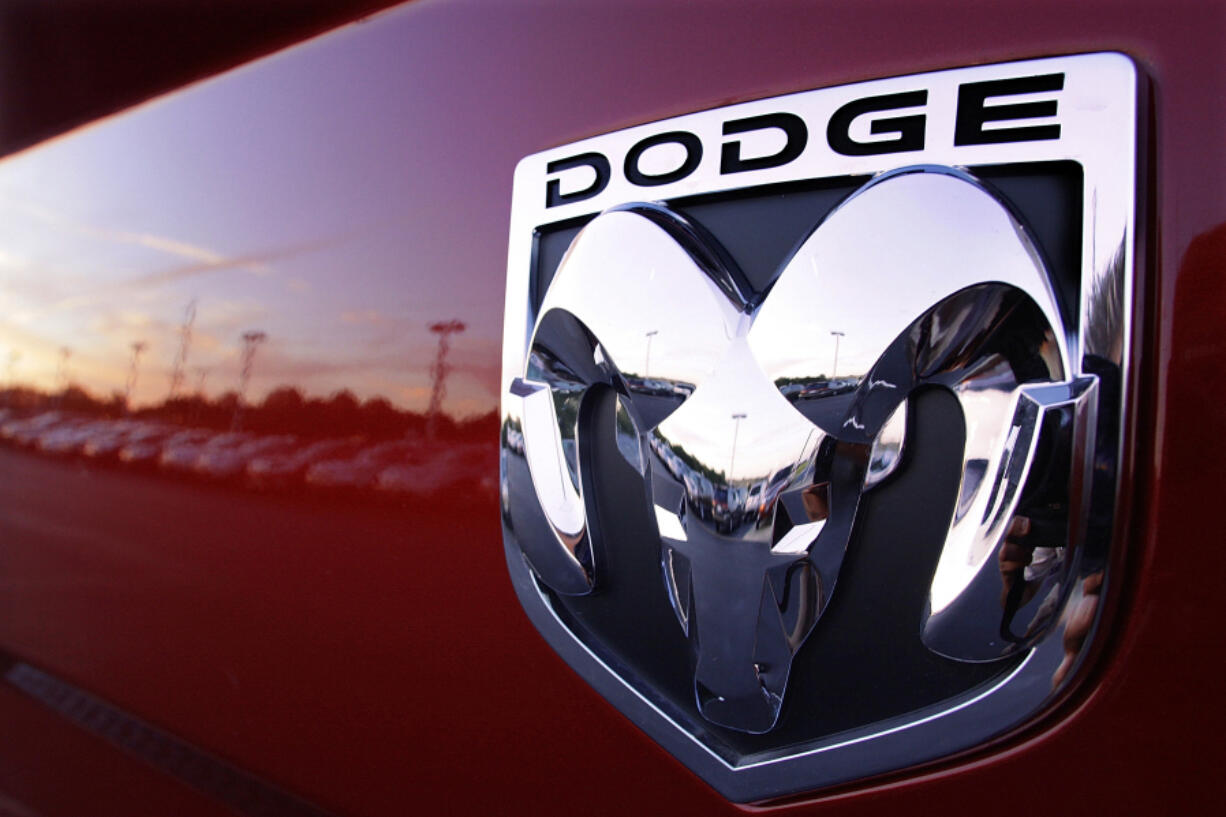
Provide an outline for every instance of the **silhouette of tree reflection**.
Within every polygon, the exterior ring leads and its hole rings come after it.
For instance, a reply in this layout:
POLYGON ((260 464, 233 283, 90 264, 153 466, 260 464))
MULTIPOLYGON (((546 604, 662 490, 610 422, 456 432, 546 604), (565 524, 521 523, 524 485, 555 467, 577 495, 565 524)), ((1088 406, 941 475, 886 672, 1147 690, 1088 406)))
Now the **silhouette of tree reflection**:
MULTIPOLYGON (((270 392, 261 403, 244 408, 244 429, 256 433, 292 434, 306 438, 362 436, 372 439, 392 439, 424 433, 428 419, 425 413, 399 409, 387 397, 375 396, 360 401, 349 389, 342 389, 326 398, 308 397, 295 387, 281 386, 270 392)), ((14 385, 0 391, 0 405, 25 413, 56 409, 93 418, 120 418, 125 416, 177 425, 219 430, 227 429, 239 398, 237 392, 229 391, 211 399, 197 394, 174 396, 154 405, 137 407, 125 413, 124 393, 118 390, 105 398, 97 397, 74 382, 59 392, 46 392, 26 386, 14 385)), ((496 411, 482 415, 460 419, 448 414, 441 414, 436 421, 438 436, 444 438, 461 437, 471 440, 484 435, 493 440, 498 428, 496 411)))
POLYGON ((0 441, 32 451, 214 480, 240 481, 249 487, 323 491, 329 494, 394 498, 439 496, 439 492, 496 495, 498 422, 496 410, 467 419, 402 410, 382 395, 362 400, 346 388, 325 398, 308 397, 292 385, 275 388, 257 405, 243 405, 242 432, 232 430, 233 417, 241 398, 235 390, 210 399, 200 394, 177 394, 155 405, 129 409, 125 393, 118 390, 105 399, 91 394, 78 384, 72 383, 53 393, 14 384, 0 392, 0 441))

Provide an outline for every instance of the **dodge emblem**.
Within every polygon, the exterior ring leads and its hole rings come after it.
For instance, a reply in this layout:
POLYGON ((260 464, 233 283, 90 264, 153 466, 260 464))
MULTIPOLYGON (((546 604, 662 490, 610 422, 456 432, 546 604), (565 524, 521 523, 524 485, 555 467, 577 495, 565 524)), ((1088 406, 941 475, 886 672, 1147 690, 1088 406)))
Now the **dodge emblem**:
POLYGON ((1131 310, 1136 71, 1126 57, 1098 54, 940 72, 763 100, 622 131, 529 157, 517 168, 509 265, 503 372, 502 497, 507 563, 525 611, 558 652, 626 715, 730 799, 749 801, 818 788, 927 761, 973 746, 1035 717, 1079 671, 1085 651, 1067 649, 1068 611, 1107 580, 1131 310))

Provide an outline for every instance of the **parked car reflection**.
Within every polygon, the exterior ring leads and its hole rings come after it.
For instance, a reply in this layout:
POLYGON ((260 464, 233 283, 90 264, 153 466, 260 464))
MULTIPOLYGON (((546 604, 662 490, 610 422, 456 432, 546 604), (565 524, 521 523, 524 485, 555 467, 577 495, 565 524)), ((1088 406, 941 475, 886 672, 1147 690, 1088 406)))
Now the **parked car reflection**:
POLYGON ((370 486, 384 469, 402 463, 419 462, 425 456, 420 439, 404 439, 381 443, 362 449, 354 457, 329 459, 315 464, 306 470, 305 479, 308 484, 324 488, 347 489, 358 489, 370 486))
POLYGON ((265 488, 279 488, 301 481, 307 469, 317 463, 327 459, 343 459, 357 454, 367 442, 362 436, 342 439, 325 439, 300 447, 291 446, 286 450, 262 452, 252 458, 246 467, 247 478, 254 487, 265 488))
POLYGON ((231 393, 210 401, 198 395, 170 397, 159 405, 132 410, 123 399, 99 400, 77 386, 66 386, 61 392, 49 394, 22 387, 0 391, 0 445, 59 460, 71 459, 91 467, 125 470, 268 492, 273 491, 396 501, 437 496, 444 492, 485 492, 491 499, 497 491, 497 427, 494 413, 461 421, 440 412, 436 417, 400 410, 381 397, 360 403, 345 391, 326 399, 306 398, 290 387, 275 390, 261 403, 235 411, 239 399, 231 393))
POLYGON ((471 489, 492 496, 498 488, 497 471, 493 470, 493 447, 489 444, 483 442, 461 444, 436 456, 389 466, 379 474, 375 485, 378 490, 388 494, 430 496, 458 490, 471 489))
POLYGON ((250 436, 234 445, 207 449, 200 454, 194 465, 194 470, 199 475, 215 479, 226 479, 238 476, 243 473, 251 460, 260 454, 292 450, 299 445, 297 437, 290 435, 277 435, 260 437, 250 436))

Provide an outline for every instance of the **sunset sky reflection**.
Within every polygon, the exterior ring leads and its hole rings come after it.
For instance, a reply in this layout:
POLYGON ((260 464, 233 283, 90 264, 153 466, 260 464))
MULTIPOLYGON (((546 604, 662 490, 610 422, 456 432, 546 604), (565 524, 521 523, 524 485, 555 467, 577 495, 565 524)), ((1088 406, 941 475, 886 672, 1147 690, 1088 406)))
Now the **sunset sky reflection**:
POLYGON ((257 401, 277 386, 292 385, 313 396, 348 388, 361 399, 382 395, 408 410, 424 410, 431 392, 429 368, 438 345, 427 324, 453 318, 466 321, 469 330, 452 338, 446 410, 461 416, 487 411, 495 402, 502 290, 480 285, 489 276, 459 247, 438 238, 455 218, 451 203, 418 199, 414 190, 441 188, 431 177, 444 171, 426 158, 446 135, 415 128, 420 107, 432 104, 428 94, 390 93, 389 84, 369 81, 373 74, 401 71, 395 26, 353 31, 279 55, 85 128, 0 163, 0 376, 13 383, 54 391, 70 381, 103 396, 123 389, 131 364, 132 343, 147 342, 133 403, 158 403, 167 396, 185 308, 195 298, 198 306, 183 389, 193 392, 202 375, 207 396, 238 389, 242 332, 259 328, 269 336, 258 352, 248 397, 257 401), (365 41, 361 51, 338 46, 357 35, 365 41))

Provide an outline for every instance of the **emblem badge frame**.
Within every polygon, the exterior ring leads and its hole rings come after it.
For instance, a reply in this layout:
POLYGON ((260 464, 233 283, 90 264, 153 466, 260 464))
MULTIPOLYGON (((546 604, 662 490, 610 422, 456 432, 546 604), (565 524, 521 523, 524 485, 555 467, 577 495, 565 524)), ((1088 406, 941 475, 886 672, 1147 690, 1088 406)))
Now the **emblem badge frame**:
POLYGON ((746 803, 816 789, 928 762, 974 747, 1034 720, 1064 691, 1081 666, 1100 622, 1068 639, 1073 610, 1091 610, 1108 576, 1131 361, 1137 160, 1138 71, 1126 56, 1108 53, 1040 59, 890 78, 738 104, 609 133, 524 158, 515 171, 504 329, 501 483, 506 559, 519 600, 542 636, 584 679, 661 745, 728 798, 746 803), (896 554, 905 585, 925 590, 924 602, 880 602, 894 617, 878 631, 861 623, 896 554), (937 549, 924 551, 873 521, 910 513, 937 549), (898 670, 883 694, 845 689, 898 670), (859 712, 846 718, 818 716, 833 705, 859 712))

